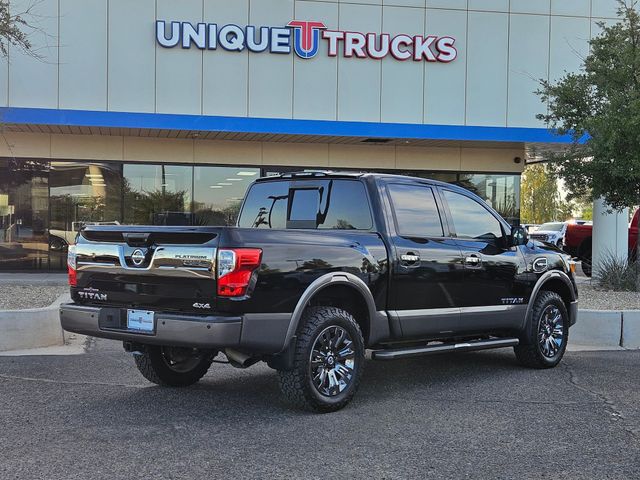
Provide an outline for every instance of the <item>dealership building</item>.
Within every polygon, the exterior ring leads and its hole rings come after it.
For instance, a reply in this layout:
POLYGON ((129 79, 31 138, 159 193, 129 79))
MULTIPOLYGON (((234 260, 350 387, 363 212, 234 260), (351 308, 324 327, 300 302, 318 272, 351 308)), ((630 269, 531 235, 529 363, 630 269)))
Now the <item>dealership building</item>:
POLYGON ((540 78, 553 80, 578 68, 600 21, 611 22, 616 16, 616 0, 123 0, 11 0, 12 13, 26 12, 31 53, 12 47, 0 63, 0 270, 56 270, 64 267, 66 248, 82 225, 95 222, 170 225, 233 225, 245 188, 257 177, 303 169, 322 169, 395 172, 457 182, 476 192, 513 223, 519 221, 520 176, 526 161, 541 148, 561 146, 565 139, 552 135, 535 116, 547 110, 535 93, 540 78))

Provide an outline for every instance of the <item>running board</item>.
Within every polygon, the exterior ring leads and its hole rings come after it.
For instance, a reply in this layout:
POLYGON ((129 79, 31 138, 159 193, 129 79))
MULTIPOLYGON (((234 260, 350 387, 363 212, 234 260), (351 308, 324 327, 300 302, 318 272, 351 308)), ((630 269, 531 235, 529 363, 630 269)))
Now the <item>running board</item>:
POLYGON ((441 344, 428 346, 380 350, 376 350, 372 352, 372 359, 377 360, 393 360, 403 358, 407 358, 440 353, 474 351, 515 346, 519 344, 518 338, 498 338, 500 339, 480 340, 475 340, 466 342, 441 344))

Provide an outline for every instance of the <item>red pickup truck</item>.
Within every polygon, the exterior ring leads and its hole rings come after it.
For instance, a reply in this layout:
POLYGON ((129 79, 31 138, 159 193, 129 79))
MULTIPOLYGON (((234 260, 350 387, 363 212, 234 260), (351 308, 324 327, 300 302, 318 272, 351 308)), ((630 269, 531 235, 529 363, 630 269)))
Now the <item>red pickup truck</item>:
MULTIPOLYGON (((567 227, 564 243, 564 250, 571 255, 580 259, 582 263, 582 269, 585 274, 590 277, 592 272, 592 230, 593 226, 589 224, 582 225, 574 223, 570 223, 567 227)), ((637 209, 633 217, 628 233, 629 237, 629 258, 635 258, 637 252, 638 232, 638 224, 640 216, 640 209, 637 209)))

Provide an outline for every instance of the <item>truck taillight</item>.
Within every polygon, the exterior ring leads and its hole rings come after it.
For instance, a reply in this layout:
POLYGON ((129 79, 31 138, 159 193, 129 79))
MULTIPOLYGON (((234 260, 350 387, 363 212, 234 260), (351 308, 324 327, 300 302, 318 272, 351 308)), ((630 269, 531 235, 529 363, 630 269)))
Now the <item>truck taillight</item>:
POLYGON ((217 270, 217 292, 218 296, 229 297, 236 297, 245 295, 250 284, 254 271, 261 265, 262 250, 250 248, 239 248, 235 249, 222 249, 218 251, 217 270))
POLYGON ((68 262, 68 281, 69 285, 74 287, 77 286, 77 282, 76 247, 72 245, 68 247, 67 264, 68 262))

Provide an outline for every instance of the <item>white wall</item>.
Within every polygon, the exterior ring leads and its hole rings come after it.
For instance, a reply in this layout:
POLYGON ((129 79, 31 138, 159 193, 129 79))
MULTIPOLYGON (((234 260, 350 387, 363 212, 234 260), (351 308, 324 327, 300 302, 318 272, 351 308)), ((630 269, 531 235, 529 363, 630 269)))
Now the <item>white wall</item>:
MULTIPOLYGON (((8 59, 0 60, 0 105, 51 108, 359 121, 541 127, 535 116, 545 109, 534 92, 539 78, 555 79, 578 68, 582 57, 588 50, 588 38, 597 32, 596 19, 611 21, 617 9, 615 0, 383 0, 180 0, 42 0, 36 3, 36 15, 28 20, 36 26, 30 38, 40 58, 34 58, 12 47, 8 59), (390 57, 381 61, 327 56, 324 40, 317 57, 307 61, 292 55, 260 53, 166 49, 156 45, 153 26, 156 19, 263 25, 283 25, 294 18, 323 20, 329 28, 364 32, 451 35, 457 39, 458 57, 453 63, 400 62, 390 57)), ((10 0, 13 13, 24 10, 31 0, 10 0)))

